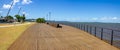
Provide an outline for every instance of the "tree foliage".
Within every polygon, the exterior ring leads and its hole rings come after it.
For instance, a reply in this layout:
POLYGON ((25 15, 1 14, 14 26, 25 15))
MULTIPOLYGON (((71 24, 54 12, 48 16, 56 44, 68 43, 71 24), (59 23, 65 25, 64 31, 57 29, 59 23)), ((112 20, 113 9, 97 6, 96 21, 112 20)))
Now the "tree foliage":
POLYGON ((0 17, 1 18, 3 18, 3 16, 0 17))
POLYGON ((9 20, 14 19, 13 17, 9 15, 10 16, 5 17, 9 20))
POLYGON ((40 23, 45 23, 46 22, 44 18, 39 18, 35 20, 37 21, 35 22, 40 23))
POLYGON ((14 18, 13 17, 9 15, 10 16, 6 16, 5 19, 6 22, 11 22, 9 23, 14 22, 14 18))
POLYGON ((26 20, 25 15, 24 13, 22 17, 21 15, 21 19, 24 23, 25 22, 25 18, 26 20))
POLYGON ((15 15, 16 18, 19 23, 21 19, 19 18, 22 16, 18 15, 15 15))
POLYGON ((25 18, 26 20, 25 15, 24 13, 23 16, 17 15, 15 15, 16 18, 18 22, 25 22, 25 18))

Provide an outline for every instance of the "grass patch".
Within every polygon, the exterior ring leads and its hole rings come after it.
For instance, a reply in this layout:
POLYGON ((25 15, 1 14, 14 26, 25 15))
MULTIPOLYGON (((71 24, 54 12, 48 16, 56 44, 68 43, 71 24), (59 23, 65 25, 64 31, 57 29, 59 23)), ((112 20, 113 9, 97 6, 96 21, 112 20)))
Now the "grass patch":
POLYGON ((3 28, 0 28, 0 50, 7 50, 10 45, 19 37, 22 33, 23 32, 29 27, 34 23, 30 24, 29 24, 17 26, 3 28))

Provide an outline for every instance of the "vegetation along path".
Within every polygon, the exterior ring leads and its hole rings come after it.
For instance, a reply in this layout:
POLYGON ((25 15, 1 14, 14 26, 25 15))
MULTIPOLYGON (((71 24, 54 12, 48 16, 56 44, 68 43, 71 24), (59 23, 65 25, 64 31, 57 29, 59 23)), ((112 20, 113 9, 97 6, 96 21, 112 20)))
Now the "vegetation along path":
POLYGON ((46 24, 36 24, 32 26, 28 29, 14 42, 8 49, 9 50, 120 50, 116 48, 107 43, 106 43, 103 41, 85 32, 75 28, 68 26, 63 25, 62 24, 63 28, 57 28, 50 26, 46 24))

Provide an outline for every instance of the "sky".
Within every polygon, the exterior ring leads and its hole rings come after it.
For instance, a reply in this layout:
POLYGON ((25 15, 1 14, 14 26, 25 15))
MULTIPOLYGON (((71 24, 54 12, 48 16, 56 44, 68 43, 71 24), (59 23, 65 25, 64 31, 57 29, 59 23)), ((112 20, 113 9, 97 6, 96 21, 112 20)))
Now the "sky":
POLYGON ((48 20, 63 21, 81 22, 107 22, 120 23, 120 0, 0 0, 0 15, 5 16, 6 16, 9 8, 10 8, 10 3, 11 5, 12 1, 14 2, 11 10, 9 15, 15 16, 13 15, 18 14, 19 8, 21 7, 20 15, 25 14, 26 14, 26 18, 29 19, 44 18, 48 20), (51 12, 51 17, 48 17, 49 12, 51 12))

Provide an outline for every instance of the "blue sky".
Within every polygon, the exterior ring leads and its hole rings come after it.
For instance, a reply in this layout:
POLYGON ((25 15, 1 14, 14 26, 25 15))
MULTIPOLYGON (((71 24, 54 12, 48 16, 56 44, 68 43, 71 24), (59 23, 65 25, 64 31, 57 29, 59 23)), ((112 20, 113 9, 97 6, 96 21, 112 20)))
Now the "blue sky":
MULTIPOLYGON (((22 7, 22 9, 20 13, 21 14, 25 13, 27 18, 34 18, 45 17, 47 20, 47 17, 46 17, 49 12, 51 12, 51 16, 50 20, 62 21, 66 21, 81 22, 119 22, 120 24, 120 0, 14 0, 15 4, 14 2, 14 6, 13 6, 11 11, 10 14, 11 15, 13 16, 18 13, 19 8, 17 7, 22 7)), ((13 0, 1 0, 0 3, 1 3, 0 6, 0 13, 4 16, 6 16, 6 14, 8 10, 9 6, 12 1, 13 0)))

